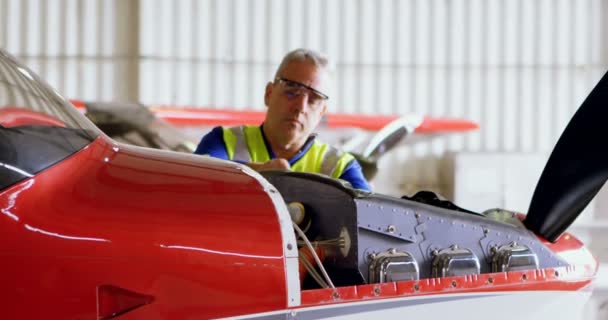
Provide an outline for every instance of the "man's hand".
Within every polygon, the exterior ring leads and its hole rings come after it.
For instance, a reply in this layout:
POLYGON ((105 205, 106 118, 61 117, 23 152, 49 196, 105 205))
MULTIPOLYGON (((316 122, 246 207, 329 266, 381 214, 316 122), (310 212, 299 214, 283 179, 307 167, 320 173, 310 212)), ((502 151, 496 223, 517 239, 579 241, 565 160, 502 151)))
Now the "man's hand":
POLYGON ((290 170, 290 166, 287 160, 286 160, 282 158, 277 158, 264 163, 248 163, 247 166, 248 166, 255 170, 259 172, 261 171, 276 170, 290 170))

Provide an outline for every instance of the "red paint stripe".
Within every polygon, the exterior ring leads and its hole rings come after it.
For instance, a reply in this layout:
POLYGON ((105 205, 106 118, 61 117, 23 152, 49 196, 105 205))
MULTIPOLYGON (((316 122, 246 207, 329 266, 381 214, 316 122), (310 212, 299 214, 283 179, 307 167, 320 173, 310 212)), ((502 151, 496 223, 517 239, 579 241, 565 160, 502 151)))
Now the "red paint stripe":
POLYGON ((587 268, 564 267, 539 270, 523 271, 442 278, 424 279, 416 281, 408 281, 392 283, 364 285, 336 288, 337 298, 333 289, 326 289, 306 290, 302 292, 302 307, 312 306, 322 304, 353 302, 372 299, 391 298, 407 296, 417 296, 454 293, 494 292, 517 291, 574 291, 587 290, 594 276, 594 272, 589 273, 587 268))
MULTIPOLYGON (((158 117, 177 126, 200 126, 239 125, 243 124, 248 125, 258 125, 264 120, 266 111, 255 111, 233 110, 202 108, 182 108, 165 106, 151 107, 151 109, 158 117)), ((326 125, 331 128, 338 128, 351 127, 374 131, 379 130, 391 122, 401 117, 397 115, 358 115, 339 113, 331 113, 326 115, 326 125)), ((418 133, 463 132, 465 131, 474 130, 480 128, 477 124, 469 120, 444 118, 426 117, 416 131, 418 133)))
POLYGON ((479 126, 474 122, 462 119, 438 118, 425 117, 422 123, 416 129, 415 133, 428 133, 451 132, 462 132, 479 129, 479 126))
POLYGON ((86 112, 86 104, 84 102, 77 100, 70 100, 70 101, 76 108, 82 112, 86 112))
POLYGON ((244 125, 259 125, 265 119, 265 112, 261 111, 228 110, 214 109, 182 108, 166 107, 151 107, 151 111, 155 113, 157 117, 177 126, 195 126, 244 125))
POLYGON ((358 115, 339 113, 326 114, 327 126, 331 128, 360 128, 366 130, 377 131, 398 118, 398 116, 376 115, 358 115))
MULTIPOLYGON (((248 125, 259 125, 265 118, 265 110, 256 111, 246 110, 223 109, 188 107, 162 106, 156 106, 149 109, 158 117, 176 126, 223 126, 248 125)), ((396 115, 359 115, 340 113, 330 113, 325 116, 325 125, 331 128, 358 128, 373 131, 377 131, 402 116, 396 115)), ((462 132, 479 129, 479 125, 466 119, 425 117, 420 125, 416 128, 414 132, 425 134, 448 132, 462 132)), ((70 100, 73 105, 82 112, 86 112, 86 103, 78 100, 70 100)))
POLYGON ((41 112, 35 111, 29 109, 17 107, 2 107, 0 110, 0 124, 6 127, 12 127, 28 125, 39 125, 54 126, 65 127, 65 123, 54 117, 41 112))

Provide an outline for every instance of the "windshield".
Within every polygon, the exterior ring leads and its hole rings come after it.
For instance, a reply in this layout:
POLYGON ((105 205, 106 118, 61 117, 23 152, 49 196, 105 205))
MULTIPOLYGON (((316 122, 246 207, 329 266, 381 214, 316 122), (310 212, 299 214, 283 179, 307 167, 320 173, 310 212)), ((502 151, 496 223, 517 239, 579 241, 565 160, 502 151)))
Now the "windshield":
POLYGON ((8 54, 0 49, 0 190, 5 188, 19 181, 32 177, 37 173, 62 160, 86 146, 100 134, 99 130, 92 124, 74 107, 32 72, 17 62, 8 54))

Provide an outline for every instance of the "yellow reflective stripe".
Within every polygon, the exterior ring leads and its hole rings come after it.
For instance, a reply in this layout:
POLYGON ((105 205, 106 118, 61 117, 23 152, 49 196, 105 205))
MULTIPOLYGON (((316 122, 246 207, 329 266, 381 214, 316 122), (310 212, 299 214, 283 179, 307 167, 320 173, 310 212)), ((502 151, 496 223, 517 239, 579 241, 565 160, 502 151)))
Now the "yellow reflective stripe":
POLYGON ((263 139, 261 130, 259 126, 236 126, 238 127, 223 128, 223 137, 227 150, 228 156, 230 160, 240 161, 248 163, 251 162, 266 162, 271 159, 263 139))
POLYGON ((226 128, 222 128, 223 132, 223 138, 227 151, 229 161, 230 159, 231 161, 234 157, 234 152, 236 145, 236 137, 232 131, 230 129, 226 128))
POLYGON ((341 151, 325 143, 315 140, 312 145, 304 156, 291 166, 291 170, 299 172, 309 172, 325 174, 334 178, 339 178, 346 167, 354 158, 351 154, 341 151))
POLYGON ((226 138, 226 134, 224 134, 224 139, 227 147, 229 158, 232 160, 239 161, 247 163, 251 162, 250 152, 249 152, 245 135, 244 130, 244 126, 240 126, 236 127, 233 127, 223 132, 229 131, 234 138, 230 143, 230 148, 226 138))
POLYGON ((244 126, 245 138, 246 138, 249 154, 251 158, 250 162, 254 162, 259 163, 266 162, 270 160, 270 156, 265 144, 264 141, 261 130, 260 126, 244 126))
POLYGON ((343 152, 341 156, 338 161, 338 162, 331 175, 331 176, 335 178, 339 178, 344 172, 344 171, 350 162, 354 160, 354 156, 353 156, 349 153, 343 152))
POLYGON ((316 140, 314 140, 312 145, 302 157, 291 166, 291 171, 301 172, 305 172, 320 173, 321 164, 323 155, 325 151, 325 145, 320 143, 316 140))
MULTIPOLYGON (((263 139, 262 133, 259 126, 239 126, 222 130, 229 158, 231 160, 262 163, 270 160, 270 156, 263 139)), ((304 156, 303 156, 291 166, 292 171, 301 172, 309 172, 325 174, 334 178, 338 178, 343 174, 345 167, 355 158, 350 154, 339 150, 325 143, 315 140, 304 156)))
POLYGON ((336 148, 331 146, 327 147, 322 160, 320 172, 325 175, 332 176, 337 166, 339 160, 343 152, 336 148))

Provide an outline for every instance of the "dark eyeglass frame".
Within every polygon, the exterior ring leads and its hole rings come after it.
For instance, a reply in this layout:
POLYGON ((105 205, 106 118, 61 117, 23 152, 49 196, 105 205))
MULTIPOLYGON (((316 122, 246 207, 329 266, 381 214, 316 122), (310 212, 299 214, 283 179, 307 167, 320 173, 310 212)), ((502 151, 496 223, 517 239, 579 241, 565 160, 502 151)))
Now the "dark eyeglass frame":
POLYGON ((311 87, 299 82, 281 77, 277 77, 276 76, 275 81, 284 82, 287 84, 292 85, 297 87, 301 87, 309 90, 317 95, 324 100, 328 100, 329 96, 311 87))

